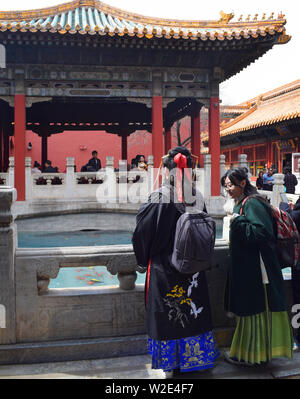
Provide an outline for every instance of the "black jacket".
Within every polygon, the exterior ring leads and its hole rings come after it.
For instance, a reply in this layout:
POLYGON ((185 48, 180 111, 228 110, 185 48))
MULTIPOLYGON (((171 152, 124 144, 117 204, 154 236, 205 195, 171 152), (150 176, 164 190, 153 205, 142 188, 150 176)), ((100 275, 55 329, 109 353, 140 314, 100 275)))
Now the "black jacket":
POLYGON ((205 272, 196 273, 192 275, 179 273, 170 263, 173 247, 177 221, 181 214, 173 202, 163 200, 163 196, 161 191, 152 194, 148 202, 141 207, 137 216, 137 225, 133 235, 132 242, 138 265, 148 268, 145 291, 147 333, 152 339, 161 340, 169 340, 195 336, 210 331, 212 327, 210 309, 209 296, 205 272))
POLYGON ((295 192, 295 187, 298 183, 298 181, 295 175, 290 172, 287 172, 284 177, 284 184, 286 188, 286 192, 292 194, 296 193, 295 192))
POLYGON ((58 169, 57 171, 57 167, 54 167, 50 166, 44 169, 44 173, 57 173, 58 169))
MULTIPOLYGON (((284 203, 281 203, 280 205, 280 209, 285 211, 290 214, 292 218, 296 225, 298 231, 300 234, 300 199, 298 199, 294 206, 293 210, 291 211, 288 204, 284 203)), ((299 271, 300 271, 300 258, 299 256, 298 261, 296 266, 296 270, 299 271)), ((298 277, 297 277, 298 279, 300 278, 298 277)))
POLYGON ((88 163, 88 166, 90 166, 96 171, 100 170, 101 168, 101 163, 100 159, 91 158, 88 163))
POLYGON ((296 225, 299 232, 300 234, 300 199, 298 199, 294 206, 293 210, 291 212, 292 219, 293 219, 296 225))

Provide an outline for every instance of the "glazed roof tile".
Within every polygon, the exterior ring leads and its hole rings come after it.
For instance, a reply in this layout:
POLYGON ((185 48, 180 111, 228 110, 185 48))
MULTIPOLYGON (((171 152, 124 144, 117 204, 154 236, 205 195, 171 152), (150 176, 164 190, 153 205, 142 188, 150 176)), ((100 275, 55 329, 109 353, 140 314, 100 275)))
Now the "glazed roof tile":
POLYGON ((251 130, 263 126, 267 126, 288 120, 300 117, 300 79, 268 92, 256 98, 239 105, 243 107, 248 104, 248 110, 233 120, 221 126, 221 137, 227 136, 237 133, 251 130))
POLYGON ((273 35, 280 33, 278 43, 286 43, 290 38, 285 32, 284 26, 286 21, 281 13, 274 20, 274 12, 266 19, 265 13, 260 21, 256 14, 251 21, 249 16, 243 21, 241 16, 237 22, 232 22, 234 15, 220 12, 221 18, 217 21, 196 21, 176 20, 148 17, 133 13, 109 6, 97 0, 76 0, 58 6, 35 10, 0 12, 0 31, 19 31, 24 32, 28 31, 35 32, 39 31, 66 34, 73 34, 78 33, 83 34, 117 35, 121 36, 125 35, 150 38, 157 37, 197 40, 228 40, 264 36, 268 34, 273 35))

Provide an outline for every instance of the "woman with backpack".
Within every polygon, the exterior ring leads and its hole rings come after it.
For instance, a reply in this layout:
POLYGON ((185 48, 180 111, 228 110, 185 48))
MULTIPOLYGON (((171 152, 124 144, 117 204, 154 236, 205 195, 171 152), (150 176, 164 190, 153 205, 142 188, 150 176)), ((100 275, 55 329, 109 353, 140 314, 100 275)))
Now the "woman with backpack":
POLYGON ((189 171, 193 164, 190 152, 185 147, 175 147, 162 159, 167 175, 164 185, 151 194, 147 203, 142 206, 137 215, 137 224, 133 236, 132 242, 138 265, 148 271, 145 286, 146 321, 149 340, 149 352, 152 356, 152 369, 161 369, 172 377, 180 372, 189 372, 208 369, 214 366, 214 361, 219 355, 212 329, 209 299, 205 271, 188 274, 179 273, 171 263, 177 220, 187 209, 191 212, 198 213, 206 209, 202 195, 194 189, 189 171))
POLYGON ((235 200, 234 213, 231 220, 230 233, 230 261, 225 299, 225 309, 236 316, 237 322, 236 328, 229 353, 225 353, 225 359, 231 363, 250 366, 264 363, 278 357, 292 357, 293 340, 291 328, 287 310, 284 282, 279 262, 276 253, 276 239, 274 233, 274 222, 270 205, 257 191, 251 184, 244 168, 234 168, 226 172, 221 181, 230 197, 235 200))

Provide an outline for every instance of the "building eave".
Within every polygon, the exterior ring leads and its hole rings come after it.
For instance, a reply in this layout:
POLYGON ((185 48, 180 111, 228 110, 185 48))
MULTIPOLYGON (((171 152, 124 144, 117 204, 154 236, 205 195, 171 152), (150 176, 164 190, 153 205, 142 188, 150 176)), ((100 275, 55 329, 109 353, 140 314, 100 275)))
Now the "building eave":
POLYGON ((29 31, 34 32, 39 31, 65 34, 65 33, 97 34, 114 36, 115 35, 125 35, 150 38, 157 37, 206 41, 209 40, 230 41, 234 39, 256 39, 269 35, 278 37, 276 44, 287 42, 291 37, 285 34, 286 21, 284 15, 280 14, 274 19, 273 13, 266 19, 264 15, 259 21, 256 14, 251 21, 249 16, 243 21, 241 17, 237 22, 232 22, 234 15, 221 12, 221 18, 215 21, 187 20, 175 20, 144 16, 119 9, 105 4, 97 0, 77 0, 56 6, 34 10, 0 12, 0 31, 8 30, 13 32, 18 31, 24 32, 29 31))

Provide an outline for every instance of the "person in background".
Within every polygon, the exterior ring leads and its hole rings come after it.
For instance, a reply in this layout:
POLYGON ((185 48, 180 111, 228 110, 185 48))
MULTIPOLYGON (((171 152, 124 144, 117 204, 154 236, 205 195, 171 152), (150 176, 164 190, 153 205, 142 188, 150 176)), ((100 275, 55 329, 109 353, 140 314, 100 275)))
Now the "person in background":
POLYGON ((225 360, 231 363, 250 366, 263 364, 277 357, 292 358, 293 338, 287 308, 285 287, 280 265, 276 253, 276 240, 271 207, 267 200, 258 194, 256 188, 252 186, 243 168, 235 168, 227 171, 220 181, 230 197, 235 201, 230 227, 230 242, 229 246, 230 260, 225 299, 225 309, 236 316, 237 323, 229 353, 225 353, 225 360), (243 204, 243 200, 248 197, 247 201, 243 204))
MULTIPOLYGON (((291 278, 293 297, 293 305, 300 304, 300 255, 296 266, 291 268, 291 278)), ((285 211, 285 212, 289 213, 296 225, 298 231, 300 234, 300 196, 295 204, 291 203, 290 204, 283 202, 280 203, 280 209, 285 211)), ((294 350, 300 350, 300 329, 299 327, 295 330, 294 339, 294 350)))
POLYGON ((148 166, 144 155, 140 155, 138 161, 138 169, 141 171, 146 171, 148 168, 148 166))
POLYGON ((94 171, 92 172, 99 171, 101 168, 101 161, 98 157, 98 153, 97 151, 93 151, 92 154, 92 158, 91 158, 86 166, 87 166, 87 171, 94 171))
POLYGON ((46 173, 56 173, 58 172, 58 168, 56 167, 52 167, 52 162, 49 160, 48 159, 45 163, 45 168, 43 172, 46 173))
POLYGON ((298 181, 297 177, 293 174, 292 175, 292 171, 290 167, 286 167, 284 170, 284 185, 286 188, 286 193, 294 194, 295 192, 295 188, 298 183, 298 181))
MULTIPOLYGON (((292 282, 293 300, 293 304, 300 304, 300 255, 296 266, 292 268, 292 282)), ((291 211, 290 214, 296 225, 298 231, 300 234, 300 197, 296 202, 291 211)), ((299 351, 300 347, 300 329, 298 326, 294 339, 294 349, 299 351)))
POLYGON ((272 168, 268 168, 267 173, 266 172, 263 176, 263 190, 271 191, 273 190, 274 180, 273 174, 273 170, 272 168))
POLYGON ((264 172, 262 171, 260 171, 258 177, 256 181, 256 186, 258 190, 264 189, 263 188, 263 178, 264 172))
POLYGON ((163 160, 163 165, 166 169, 167 178, 162 187, 150 195, 148 202, 141 207, 136 218, 137 222, 132 241, 137 263, 141 269, 147 270, 147 274, 145 286, 146 320, 147 331, 149 338, 149 352, 152 356, 152 369, 161 369, 170 377, 180 373, 208 369, 214 366, 215 361, 219 354, 212 328, 208 290, 205 272, 190 274, 179 273, 172 265, 170 260, 173 249, 177 221, 186 208, 197 213, 206 209, 202 195, 194 189, 188 170, 192 165, 192 157, 189 151, 183 147, 174 147, 163 160))
POLYGON ((31 171, 33 174, 40 174, 41 172, 40 167, 42 166, 36 161, 35 160, 33 167, 31 171))

